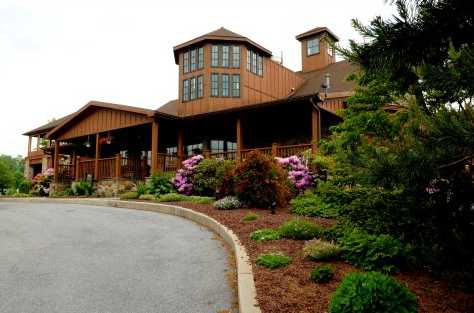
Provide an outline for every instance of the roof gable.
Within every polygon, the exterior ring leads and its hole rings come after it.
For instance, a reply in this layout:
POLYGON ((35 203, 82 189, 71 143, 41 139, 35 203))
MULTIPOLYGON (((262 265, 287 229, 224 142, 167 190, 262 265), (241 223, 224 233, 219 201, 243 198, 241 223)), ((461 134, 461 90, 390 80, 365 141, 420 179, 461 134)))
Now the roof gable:
POLYGON ((310 30, 300 34, 296 36, 296 39, 300 41, 304 39, 309 37, 318 35, 323 33, 327 33, 333 40, 338 41, 339 41, 339 39, 329 28, 325 27, 317 27, 310 30))

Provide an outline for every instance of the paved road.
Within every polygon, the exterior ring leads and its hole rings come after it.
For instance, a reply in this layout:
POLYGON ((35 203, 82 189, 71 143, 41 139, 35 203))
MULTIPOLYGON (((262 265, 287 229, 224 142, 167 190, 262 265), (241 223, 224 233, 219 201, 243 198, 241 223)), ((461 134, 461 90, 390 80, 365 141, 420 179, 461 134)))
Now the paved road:
POLYGON ((214 240, 211 232, 189 221, 174 216, 142 211, 69 204, 61 204, 0 202, 0 312, 5 313, 145 313, 208 313, 232 308, 233 292, 226 281, 227 256, 219 241, 214 240))

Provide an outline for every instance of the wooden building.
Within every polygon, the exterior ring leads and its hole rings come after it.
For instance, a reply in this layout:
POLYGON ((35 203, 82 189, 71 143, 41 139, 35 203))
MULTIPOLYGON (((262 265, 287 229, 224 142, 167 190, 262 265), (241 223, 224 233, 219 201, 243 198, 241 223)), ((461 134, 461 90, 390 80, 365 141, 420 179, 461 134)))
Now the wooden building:
POLYGON ((302 70, 297 72, 292 71, 273 59, 270 51, 248 38, 222 28, 173 47, 174 58, 179 71, 179 98, 168 102, 155 110, 95 101, 91 101, 76 112, 25 133, 29 138, 27 165, 29 177, 50 167, 54 168, 56 181, 66 182, 90 177, 97 180, 117 178, 142 179, 153 172, 176 170, 183 159, 193 154, 230 159, 242 159, 250 151, 255 149, 277 156, 287 156, 301 153, 308 149, 317 150, 317 141, 327 135, 329 127, 341 121, 337 111, 345 107, 345 99, 352 94, 353 84, 344 79, 357 69, 346 61, 336 62, 334 44, 339 40, 327 27, 319 27, 296 36, 301 43, 302 70))

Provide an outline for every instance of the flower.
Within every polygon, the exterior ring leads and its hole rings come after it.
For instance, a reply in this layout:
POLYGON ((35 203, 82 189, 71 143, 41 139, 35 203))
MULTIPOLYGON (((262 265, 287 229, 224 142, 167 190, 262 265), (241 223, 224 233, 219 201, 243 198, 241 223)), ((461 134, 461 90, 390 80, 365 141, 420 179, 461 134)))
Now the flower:
POLYGON ((191 195, 193 191, 193 185, 191 181, 191 177, 192 177, 197 166, 204 158, 202 155, 196 155, 187 159, 182 162, 183 168, 179 169, 176 174, 175 178, 173 179, 173 183, 178 192, 187 195, 191 195))
POLYGON ((284 168, 288 170, 288 178, 293 184, 297 190, 299 192, 312 187, 313 181, 313 177, 310 172, 307 166, 296 156, 295 155, 285 158, 281 158, 277 157, 277 162, 284 168))

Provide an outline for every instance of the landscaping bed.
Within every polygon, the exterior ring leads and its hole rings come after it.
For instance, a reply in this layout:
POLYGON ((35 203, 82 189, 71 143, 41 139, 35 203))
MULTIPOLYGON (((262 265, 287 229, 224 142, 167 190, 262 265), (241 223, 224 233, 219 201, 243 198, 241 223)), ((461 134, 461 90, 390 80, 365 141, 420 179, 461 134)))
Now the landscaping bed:
MULTIPOLYGON (((302 252, 304 241, 285 239, 266 241, 255 241, 250 239, 250 235, 253 231, 264 228, 276 228, 289 219, 296 216, 287 209, 278 209, 276 214, 272 214, 267 210, 252 209, 216 210, 212 205, 187 202, 168 202, 203 213, 215 219, 232 230, 246 248, 252 262, 258 302, 263 312, 269 313, 288 312, 327 312, 328 306, 331 294, 335 291, 347 273, 360 271, 344 261, 316 262, 303 257, 302 252), (256 265, 256 259, 261 253, 279 251, 292 257, 292 263, 286 267, 270 270, 256 265), (312 282, 310 278, 310 272, 317 265, 330 263, 335 271, 334 277, 329 283, 319 284, 312 282), (247 221, 241 220, 250 212, 256 213, 259 217, 256 221, 247 221)), ((450 287, 446 282, 433 278, 430 273, 416 272, 403 272, 393 275, 397 280, 406 284, 412 292, 416 294, 419 302, 419 312, 448 313, 461 313, 474 312, 474 296, 450 287)), ((334 220, 314 217, 307 219, 327 228, 334 224, 334 220)))

